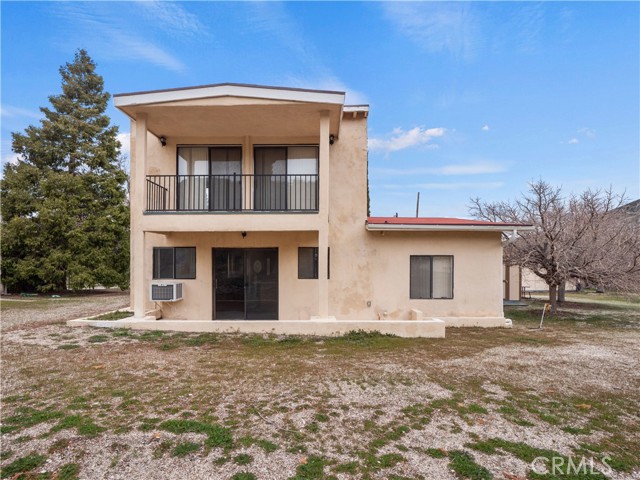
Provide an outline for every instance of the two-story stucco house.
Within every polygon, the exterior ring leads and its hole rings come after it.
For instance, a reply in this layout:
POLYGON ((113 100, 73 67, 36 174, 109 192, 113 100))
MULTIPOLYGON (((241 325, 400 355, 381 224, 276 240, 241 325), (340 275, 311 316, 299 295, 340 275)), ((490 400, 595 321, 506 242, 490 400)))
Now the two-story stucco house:
POLYGON ((135 316, 126 324, 139 328, 205 331, 235 330, 261 332, 331 334, 361 328, 412 336, 443 336, 445 326, 506 326, 502 305, 502 232, 522 226, 446 218, 380 218, 367 216, 367 105, 346 106, 343 92, 228 84, 115 95, 115 106, 131 118, 131 301, 135 316))

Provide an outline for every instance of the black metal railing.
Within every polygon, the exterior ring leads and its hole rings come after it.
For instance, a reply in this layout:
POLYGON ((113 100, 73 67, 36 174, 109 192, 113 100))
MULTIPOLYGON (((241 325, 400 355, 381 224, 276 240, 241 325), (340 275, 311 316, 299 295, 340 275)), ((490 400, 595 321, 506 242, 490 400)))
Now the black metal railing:
POLYGON ((229 175, 148 175, 146 184, 147 212, 201 211, 237 212, 254 211, 280 212, 285 211, 318 211, 318 174, 271 175, 253 174, 231 174, 229 175))

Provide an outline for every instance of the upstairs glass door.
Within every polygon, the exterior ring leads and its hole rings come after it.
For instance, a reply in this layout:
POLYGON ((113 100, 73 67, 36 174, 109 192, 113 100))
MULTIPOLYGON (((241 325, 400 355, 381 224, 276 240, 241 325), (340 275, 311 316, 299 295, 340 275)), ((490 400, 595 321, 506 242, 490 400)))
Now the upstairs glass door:
POLYGON ((177 205, 177 210, 208 210, 208 200, 209 152, 208 147, 178 147, 178 154, 177 205))
POLYGON ((242 149, 239 147, 212 147, 210 150, 211 196, 210 210, 242 210, 242 149))
POLYGON ((213 147, 187 146, 178 148, 178 163, 177 192, 178 210, 210 210, 219 211, 242 210, 242 147, 213 147))

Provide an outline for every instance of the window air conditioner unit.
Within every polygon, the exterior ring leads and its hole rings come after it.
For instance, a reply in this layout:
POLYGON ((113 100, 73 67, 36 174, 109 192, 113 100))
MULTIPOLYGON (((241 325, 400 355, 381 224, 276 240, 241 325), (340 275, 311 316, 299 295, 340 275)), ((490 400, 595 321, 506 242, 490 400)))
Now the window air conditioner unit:
POLYGON ((173 302, 182 300, 183 296, 182 292, 183 290, 183 283, 179 282, 164 282, 162 283, 152 283, 150 287, 150 297, 152 301, 161 302, 173 302))

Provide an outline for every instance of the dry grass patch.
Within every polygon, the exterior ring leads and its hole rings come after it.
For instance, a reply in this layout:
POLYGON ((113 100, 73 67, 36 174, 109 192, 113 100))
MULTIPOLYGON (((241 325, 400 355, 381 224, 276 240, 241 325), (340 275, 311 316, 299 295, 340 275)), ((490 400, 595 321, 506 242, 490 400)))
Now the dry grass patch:
POLYGON ((406 339, 357 331, 341 338, 198 334, 124 330, 72 329, 58 325, 12 331, 2 338, 3 470, 21 459, 21 451, 35 454, 12 469, 31 465, 38 455, 48 457, 47 470, 57 473, 65 465, 76 464, 81 476, 97 478, 124 471, 129 478, 167 477, 179 467, 194 478, 204 474, 218 478, 330 478, 503 478, 503 472, 532 479, 529 453, 552 452, 562 456, 583 455, 600 461, 606 456, 612 457, 613 479, 638 474, 639 426, 640 316, 638 309, 606 305, 584 308, 578 301, 567 313, 545 321, 545 329, 536 331, 538 303, 529 309, 508 311, 510 318, 518 317, 515 329, 448 329, 446 339, 406 339))

